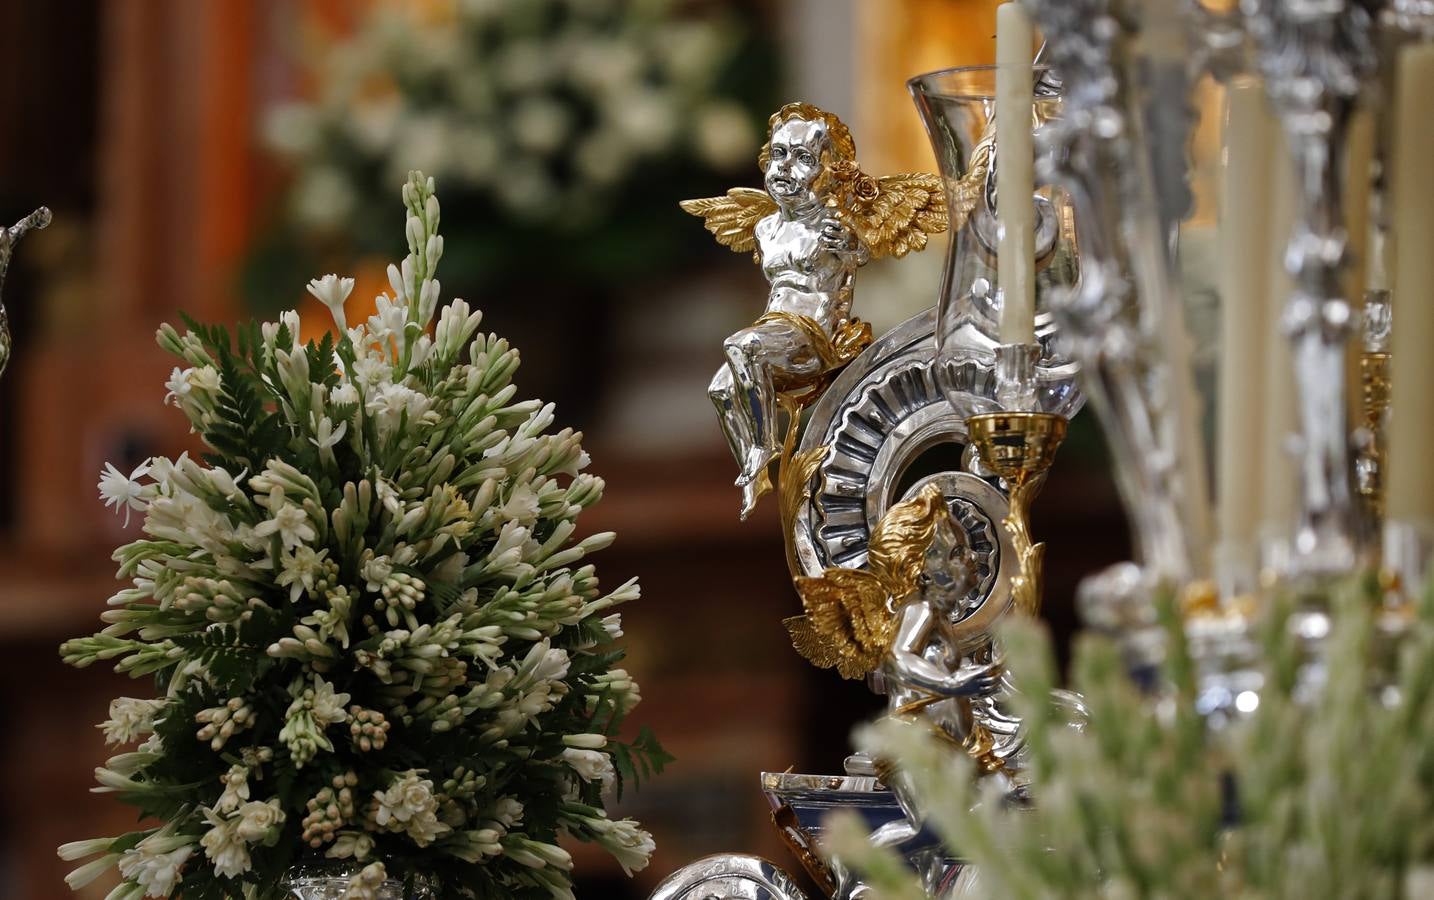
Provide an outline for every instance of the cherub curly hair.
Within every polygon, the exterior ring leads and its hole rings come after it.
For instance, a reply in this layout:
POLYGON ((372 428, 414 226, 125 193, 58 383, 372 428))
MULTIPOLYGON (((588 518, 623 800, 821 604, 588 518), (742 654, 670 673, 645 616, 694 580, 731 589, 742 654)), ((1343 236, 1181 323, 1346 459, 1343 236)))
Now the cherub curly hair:
POLYGON ((758 167, 764 171, 770 160, 771 136, 779 126, 791 120, 822 122, 826 127, 826 147, 822 154, 822 173, 817 182, 818 189, 823 189, 833 181, 848 182, 857 171, 855 143, 848 126, 836 115, 804 102, 793 102, 783 106, 768 119, 768 138, 761 148, 758 159, 758 167))
POLYGON ((919 582, 926 555, 941 521, 951 522, 946 499, 938 485, 928 485, 914 497, 892 506, 873 531, 869 542, 868 567, 893 594, 900 595, 915 588, 919 582))

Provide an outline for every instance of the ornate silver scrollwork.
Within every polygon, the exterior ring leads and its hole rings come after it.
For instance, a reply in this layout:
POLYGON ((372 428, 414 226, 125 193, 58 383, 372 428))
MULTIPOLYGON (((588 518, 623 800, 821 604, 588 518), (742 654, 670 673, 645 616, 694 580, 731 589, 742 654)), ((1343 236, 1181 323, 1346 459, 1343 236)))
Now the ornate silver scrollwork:
MULTIPOLYGON (((864 564, 866 543, 872 527, 895 501, 898 482, 911 463, 938 443, 965 444, 967 416, 999 410, 995 369, 995 340, 973 327, 970 356, 946 361, 942 372, 935 356, 935 308, 911 318, 876 341, 844 370, 812 410, 799 449, 830 448, 817 471, 811 498, 797 517, 794 537, 802 572, 814 576, 831 566, 858 567, 864 564), (966 399, 964 409, 952 405, 941 383, 956 384, 966 399)), ((1036 366, 1037 409, 1072 416, 1084 401, 1075 386, 1076 366, 1069 362, 1036 366)), ((1005 506, 983 499, 989 505, 981 511, 985 520, 1000 522, 1005 506)), ((968 485, 972 496, 987 496, 979 487, 968 485)), ((986 482, 968 471, 965 478, 986 482)))
POLYGON ((1147 125, 1140 95, 1129 87, 1138 74, 1139 59, 1133 45, 1138 23, 1114 0, 1022 0, 1045 34, 1060 36, 1048 46, 1048 61, 1062 73, 1065 92, 1063 116, 1045 124, 1039 133, 1045 149, 1038 156, 1038 178, 1058 183, 1072 195, 1080 225, 1082 280, 1071 290, 1051 292, 1050 304, 1069 352, 1084 372, 1082 386, 1101 420, 1116 461, 1116 474, 1142 564, 1160 578, 1184 582, 1206 565, 1206 509, 1201 460, 1189 458, 1200 448, 1192 433, 1196 420, 1183 384, 1191 376, 1155 348, 1167 342, 1181 309, 1156 196, 1156 178, 1142 138, 1147 125))

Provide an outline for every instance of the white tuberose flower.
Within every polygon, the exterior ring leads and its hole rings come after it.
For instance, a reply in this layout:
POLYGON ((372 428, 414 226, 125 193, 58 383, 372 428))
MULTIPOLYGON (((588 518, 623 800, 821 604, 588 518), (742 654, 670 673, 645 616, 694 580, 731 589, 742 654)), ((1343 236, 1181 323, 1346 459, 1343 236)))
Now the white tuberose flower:
POLYGON ((622 819, 611 823, 609 828, 599 833, 598 842, 613 855, 628 877, 646 867, 655 848, 653 838, 632 819, 622 819))
POLYGON ((332 420, 327 416, 318 418, 314 428, 315 437, 309 438, 310 442, 321 450, 327 450, 336 446, 344 437, 347 431, 347 421, 340 422, 336 429, 332 420))
POLYGON ((567 748, 562 752, 562 759, 586 782, 599 781, 606 787, 615 782, 616 776, 614 767, 608 754, 595 750, 567 748))
POLYGON ((195 849, 192 836, 174 835, 172 822, 160 830, 142 840, 133 848, 125 852, 119 862, 118 867, 122 875, 140 885, 145 891, 144 897, 168 898, 178 886, 183 865, 195 849))
POLYGON ((164 399, 165 404, 173 402, 177 407, 181 400, 189 395, 192 387, 189 378, 189 371, 174 367, 170 378, 164 386, 169 390, 164 399))
POLYGON ((301 545, 294 550, 292 554, 282 554, 280 560, 280 573, 276 579, 276 584, 281 587, 290 586, 290 603, 296 603, 305 591, 314 591, 316 581, 324 572, 324 559, 328 553, 327 549, 317 551, 306 545, 301 545))
POLYGON ((374 415, 380 435, 389 434, 398 429, 407 414, 407 421, 411 424, 425 413, 430 405, 430 399, 423 394, 404 385, 394 384, 385 384, 376 390, 370 397, 367 404, 367 411, 374 415))
POLYGON ((254 528, 254 536, 261 538, 267 538, 277 533, 280 537, 282 547, 286 549, 298 546, 315 539, 316 533, 305 510, 301 507, 285 500, 283 488, 275 485, 270 492, 269 503, 270 518, 262 522, 254 528))
POLYGON ((312 716, 320 728, 347 721, 349 717, 345 707, 351 694, 336 692, 332 684, 316 676, 314 686, 314 694, 312 702, 312 716))
MULTIPOLYGON (((375 299, 376 313, 368 319, 368 329, 373 338, 380 343, 390 340, 402 341, 407 321, 407 307, 401 302, 397 302, 381 293, 375 299)), ((396 277, 391 271, 390 278, 396 277)))
POLYGON ((148 474, 150 470, 150 462, 147 460, 134 469, 128 478, 111 463, 107 463, 98 485, 99 492, 107 507, 114 507, 117 515, 121 508, 125 509, 125 527, 129 525, 131 510, 145 511, 147 505, 146 488, 137 481, 148 474))
POLYGON ((149 700, 124 697, 119 697, 111 702, 109 709, 109 719, 101 725, 108 744, 127 744, 152 731, 156 714, 165 708, 165 700, 149 700))
POLYGON ((223 792, 215 805, 216 811, 225 814, 233 812, 250 799, 250 788, 248 783, 249 767, 241 764, 234 764, 219 780, 224 786, 223 792))
POLYGON ((355 281, 350 277, 341 278, 335 274, 328 274, 319 279, 312 279, 307 286, 308 292, 323 303, 329 310, 339 330, 343 332, 347 330, 344 302, 353 289, 355 281))
POLYGON ((438 801, 433 792, 433 782, 423 778, 417 770, 408 770, 393 781, 387 789, 374 794, 373 820, 380 828, 405 833, 420 847, 426 846, 451 828, 437 819, 438 801))
POLYGON ((251 801, 244 804, 238 809, 237 815, 238 823, 235 831, 241 839, 249 843, 267 840, 282 826, 286 818, 278 799, 272 799, 268 801, 251 801))
POLYGON ((251 859, 246 843, 237 832, 242 820, 237 817, 226 819, 210 809, 201 807, 202 812, 212 826, 202 837, 200 842, 209 858, 214 864, 216 873, 223 877, 236 877, 248 871, 251 866, 251 859))

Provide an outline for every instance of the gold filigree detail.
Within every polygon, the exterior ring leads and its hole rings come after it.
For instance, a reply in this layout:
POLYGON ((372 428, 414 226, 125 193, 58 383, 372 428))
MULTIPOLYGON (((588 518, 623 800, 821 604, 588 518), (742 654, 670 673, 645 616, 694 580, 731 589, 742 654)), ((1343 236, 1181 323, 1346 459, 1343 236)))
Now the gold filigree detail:
POLYGON ((823 892, 829 896, 835 894, 837 883, 828 865, 815 851, 810 834, 801 827, 795 812, 789 804, 783 803, 771 813, 771 820, 788 850, 823 892))
POLYGON ((1056 414, 1029 412, 1003 412, 973 416, 967 420, 968 432, 985 465, 1005 480, 1009 493, 1009 510, 1001 525, 1011 540, 1018 564, 1018 573, 1010 579, 1013 602, 1018 610, 1033 616, 1038 614, 1043 593, 1043 562, 1044 544, 1032 541, 1029 522, 1029 509, 1066 433, 1067 419, 1056 414))
MULTIPOLYGON (((968 756, 976 763, 981 774, 1009 771, 1008 761, 996 753, 996 741, 990 731, 976 719, 970 699, 959 698, 955 700, 959 707, 965 737, 959 739, 923 712, 927 707, 952 699, 933 694, 904 704, 892 711, 891 716, 929 729, 935 738, 951 745, 968 756)), ((878 777, 886 784, 890 785, 889 778, 896 774, 896 766, 889 760, 879 759, 875 761, 878 777)))
POLYGON ((1216 583, 1207 579, 1202 579, 1186 584, 1180 593, 1180 607, 1183 618, 1195 618, 1217 616, 1223 614, 1224 610, 1216 583))
POLYGON ((948 226, 945 189, 940 176, 926 173, 910 173, 877 178, 861 175, 853 184, 845 206, 859 236, 873 259, 901 256, 926 248, 929 235, 945 232, 948 226))
POLYGON ((975 210, 985 191, 995 144, 995 130, 993 122, 973 150, 964 176, 952 186, 949 198, 951 207, 949 215, 952 229, 959 230, 975 210))
POLYGON ((796 555, 794 539, 796 522, 802 507, 810 497, 810 482, 828 450, 827 445, 791 455, 785 454, 777 472, 780 492, 780 517, 785 540, 787 561, 790 574, 794 579, 801 571, 796 555))
POLYGON ((1385 447, 1384 420, 1390 401, 1391 379, 1390 375, 1391 357, 1389 353, 1366 352, 1361 355, 1360 366, 1363 400, 1363 444, 1361 452, 1364 471, 1358 481, 1358 488, 1373 522, 1382 522, 1384 514, 1384 471, 1385 447))
MULTIPOLYGON (((755 325, 779 322, 794 328, 806 337, 822 364, 823 374, 815 380, 821 380, 856 357, 872 340, 871 325, 858 318, 844 319, 838 323, 833 337, 814 319, 808 316, 782 311, 770 311, 757 318, 755 325)), ((811 382, 778 386, 784 393, 796 393, 810 386, 811 382)))
MULTIPOLYGON (((823 364, 824 371, 813 379, 778 385, 777 402, 787 419, 783 448, 779 458, 777 480, 781 503, 780 511, 789 568, 794 578, 799 573, 793 541, 793 528, 801 506, 809 496, 808 485, 827 449, 823 447, 795 453, 802 409, 820 397, 840 369, 862 352, 872 339, 870 324, 858 319, 842 320, 837 326, 835 339, 830 336, 810 317, 777 311, 764 314, 755 323, 779 321, 799 330, 807 336, 823 364)), ((756 484, 756 499, 760 499, 772 490, 771 480, 764 470, 756 484)))

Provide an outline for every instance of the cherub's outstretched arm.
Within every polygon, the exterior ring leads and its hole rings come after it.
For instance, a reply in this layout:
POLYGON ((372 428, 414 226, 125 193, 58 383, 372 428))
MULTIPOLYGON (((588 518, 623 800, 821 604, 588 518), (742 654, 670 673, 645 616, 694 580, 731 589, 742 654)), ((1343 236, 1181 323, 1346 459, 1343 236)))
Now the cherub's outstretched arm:
POLYGON ((937 613, 929 603, 914 598, 901 608, 895 636, 890 652, 888 664, 897 679, 916 688, 946 697, 982 696, 993 692, 1000 683, 1000 665, 964 664, 953 673, 925 658, 921 652, 929 640, 932 630, 938 627, 937 613))

